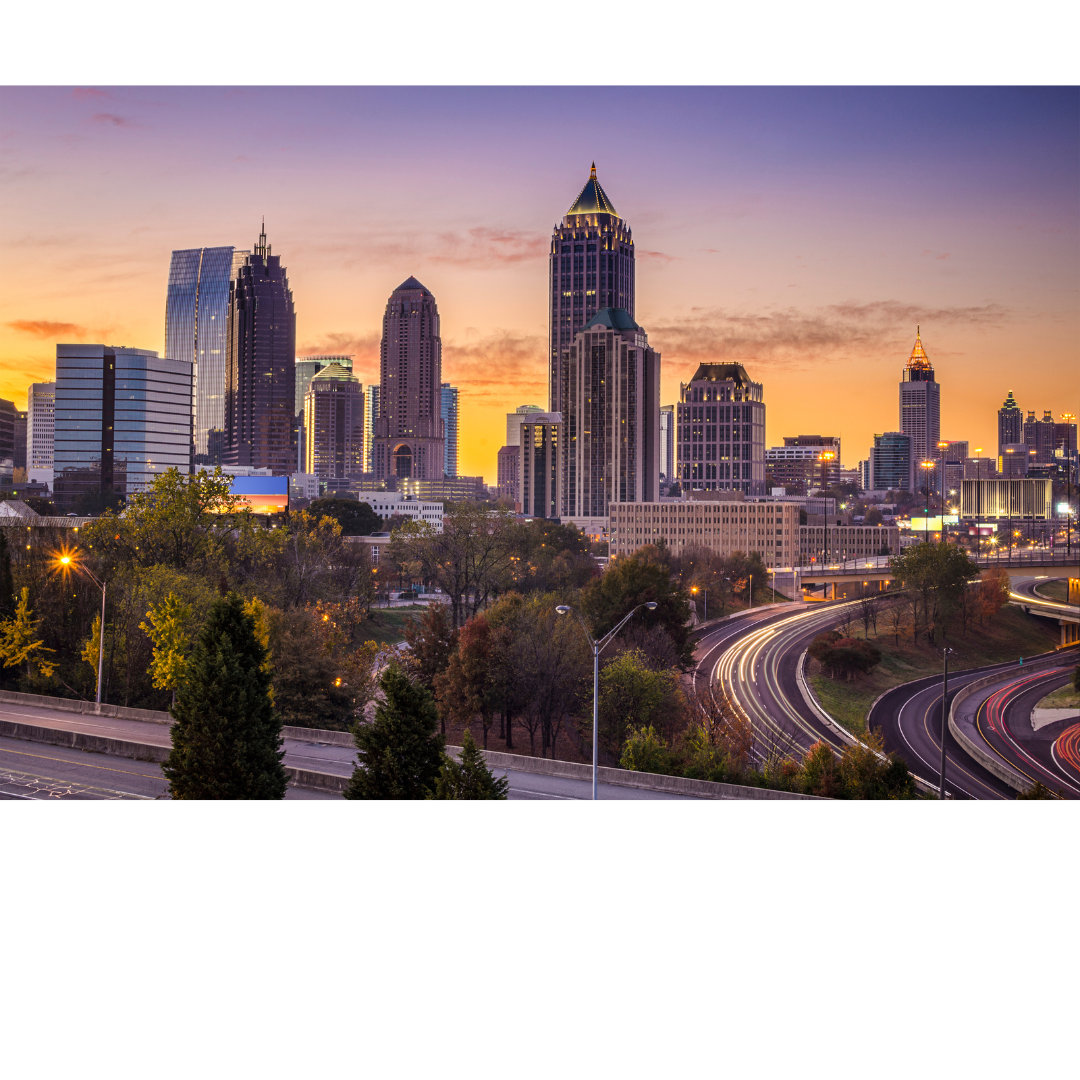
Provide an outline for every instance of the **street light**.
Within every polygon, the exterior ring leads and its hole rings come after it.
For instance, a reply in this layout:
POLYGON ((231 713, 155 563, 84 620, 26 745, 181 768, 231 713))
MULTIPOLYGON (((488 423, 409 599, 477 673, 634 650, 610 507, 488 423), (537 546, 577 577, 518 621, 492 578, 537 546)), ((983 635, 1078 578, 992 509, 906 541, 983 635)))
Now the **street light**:
POLYGON ((945 796, 946 746, 947 714, 947 693, 948 657, 954 650, 945 646, 942 650, 944 660, 942 694, 941 764, 939 798, 944 802, 945 796))
POLYGON ((567 605, 558 605, 555 610, 560 616, 572 612, 576 616, 593 650, 594 656, 593 744, 593 762, 592 797, 594 801, 598 799, 598 676, 599 669, 598 664, 600 653, 619 631, 642 606, 651 611, 657 608, 657 602, 649 602, 638 605, 626 616, 606 635, 598 641, 594 639, 584 621, 575 609, 567 605))
POLYGON ((71 572, 81 573, 90 579, 102 591, 102 606, 99 635, 99 657, 97 677, 96 703, 99 712, 102 698, 103 655, 105 616, 106 586, 104 582, 100 580, 84 565, 78 559, 78 550, 70 551, 62 550, 56 559, 53 568, 66 576, 71 572))
MULTIPOLYGON (((707 590, 702 586, 703 600, 703 617, 702 622, 707 621, 707 590)), ((699 591, 698 586, 691 586, 691 591, 694 595, 699 591)))

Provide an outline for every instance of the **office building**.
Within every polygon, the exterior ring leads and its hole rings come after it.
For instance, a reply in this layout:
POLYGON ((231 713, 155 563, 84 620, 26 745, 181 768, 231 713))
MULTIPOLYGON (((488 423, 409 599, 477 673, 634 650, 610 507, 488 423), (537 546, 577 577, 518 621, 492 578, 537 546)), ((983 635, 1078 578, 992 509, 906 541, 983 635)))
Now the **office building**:
POLYGON ((307 454, 305 443, 304 418, 305 399, 310 381, 317 373, 330 364, 335 363, 348 372, 352 372, 354 356, 350 354, 323 354, 295 358, 294 370, 295 393, 294 398, 298 469, 303 470, 307 454))
POLYGON ((23 410, 15 410, 14 429, 13 468, 25 472, 27 465, 27 412, 23 410))
POLYGON ((55 400, 56 382, 30 384, 28 395, 27 420, 27 469, 53 469, 55 400))
POLYGON ((996 459, 992 457, 978 457, 969 457, 965 459, 962 479, 992 479, 996 477, 996 459))
POLYGON ((273 256, 263 228, 255 248, 246 257, 230 290, 226 395, 226 440, 224 464, 270 468, 275 475, 286 475, 297 471, 295 409, 295 355, 296 319, 293 297, 280 256, 273 256))
POLYGON ((443 471, 444 476, 452 478, 458 476, 459 430, 459 389, 443 382, 441 385, 440 414, 443 424, 445 442, 443 471))
POLYGON ((359 501, 367 503, 377 515, 387 522, 395 516, 426 522, 439 534, 443 531, 444 506, 442 502, 417 497, 404 492, 360 490, 355 493, 359 501))
POLYGON ((785 436, 785 446, 765 449, 766 488, 780 487, 792 488, 796 494, 806 494, 811 491, 825 488, 841 483, 840 438, 814 435, 785 436))
POLYGON ((1045 410, 1042 419, 1036 419, 1035 411, 1029 411, 1023 427, 1023 442, 1027 445, 1030 464, 1050 464, 1054 461, 1057 438, 1057 426, 1054 421, 1051 410, 1045 410))
POLYGON ((0 478, 8 482, 12 482, 14 466, 16 418, 18 411, 13 401, 0 398, 0 478))
POLYGON ((147 488, 155 477, 174 467, 186 475, 192 467, 193 363, 161 357, 154 351, 97 344, 58 344, 56 350, 54 457, 54 492, 58 508, 69 511, 79 507, 96 513, 111 496, 125 497, 147 488))
POLYGON ((380 404, 380 386, 376 384, 369 384, 365 397, 365 472, 374 475, 373 457, 374 423, 379 414, 380 404))
POLYGON ((423 501, 478 500, 487 500, 488 492, 482 476, 460 476, 452 478, 443 477, 431 479, 415 478, 398 478, 397 483, 399 492, 423 501))
POLYGON ((881 525, 874 526, 814 522, 799 527, 799 564, 804 567, 815 564, 839 562, 871 558, 877 555, 900 555, 900 531, 898 527, 881 525))
POLYGON ((1053 518, 1052 481, 1048 479, 1004 478, 988 480, 963 480, 961 486, 960 517, 965 520, 986 521, 1015 520, 1019 522, 1025 519, 1031 522, 1046 522, 1053 518))
POLYGON ((736 490, 748 495, 765 495, 765 409, 762 384, 751 381, 741 364, 700 364, 690 383, 680 384, 680 401, 677 407, 676 457, 677 475, 684 490, 736 490))
POLYGON ((1023 414, 1010 389, 1006 398, 998 412, 998 456, 1004 453, 1004 446, 1009 445, 1014 445, 1024 441, 1023 432, 1023 414))
POLYGON ((901 432, 886 432, 874 435, 874 444, 870 452, 870 479, 869 490, 894 491, 913 491, 911 437, 901 432))
POLYGON ((520 428, 530 414, 545 412, 542 407, 535 405, 524 405, 518 407, 514 413, 507 414, 506 446, 515 446, 520 444, 520 428))
MULTIPOLYGON (((940 386, 935 380, 934 370, 925 352, 917 328, 917 338, 899 387, 900 430, 911 439, 912 478, 916 485, 915 490, 923 491, 924 485, 920 463, 936 460, 938 451, 937 444, 940 439, 940 386)), ((936 470, 930 471, 933 490, 939 490, 940 483, 936 470)))
POLYGON ((648 544, 663 544, 675 554, 683 554, 688 548, 701 547, 726 555, 737 551, 760 554, 767 567, 793 566, 797 563, 799 538, 799 506, 772 501, 746 501, 738 491, 705 490, 686 493, 680 500, 651 501, 637 504, 615 503, 611 504, 608 529, 610 552, 613 556, 628 555, 648 544))
POLYGON ((521 454, 521 449, 520 445, 501 447, 497 455, 497 478, 496 493, 498 498, 506 500, 516 506, 520 503, 520 495, 519 474, 521 454))
POLYGON ((659 418, 660 354, 649 346, 646 333, 624 309, 604 308, 591 318, 575 338, 569 350, 565 408, 561 414, 566 428, 560 479, 561 515, 589 531, 606 526, 609 502, 653 501, 659 497, 659 418))
POLYGON ((227 376, 228 318, 231 285, 247 254, 231 246, 176 250, 172 252, 167 289, 165 357, 192 363, 195 385, 194 410, 194 464, 221 464, 225 441, 225 400, 227 376))
POLYGON ((860 491, 874 490, 872 486, 871 469, 871 460, 868 458, 859 461, 857 467, 860 491))
POLYGON ((550 249, 549 282, 550 311, 549 330, 549 409, 567 415, 564 403, 570 380, 569 354, 577 335, 599 311, 610 308, 625 310, 632 322, 635 310, 635 270, 633 241, 630 228, 620 217, 598 181, 594 162, 589 178, 561 223, 554 228, 550 249))
POLYGON ((380 357, 380 411, 375 421, 373 471, 378 481, 388 478, 434 480, 444 478, 445 431, 441 413, 441 344, 439 314, 433 294, 413 277, 409 277, 390 295, 384 315, 380 357))
POLYGON ((559 516, 561 501, 560 482, 562 474, 562 459, 563 427, 561 413, 534 413, 521 428, 521 440, 519 460, 518 489, 520 493, 521 513, 531 517, 554 518, 559 516))
POLYGON ((1016 444, 1007 444, 1002 448, 1002 452, 997 461, 997 472, 1002 479, 1013 479, 1026 477, 1028 473, 1030 455, 1026 444, 1021 442, 1016 444))
POLYGON ((363 472, 364 448, 364 397, 362 385, 352 373, 337 362, 332 362, 311 377, 305 397, 303 419, 306 458, 304 472, 315 475, 321 480, 357 478, 363 472))
POLYGON ((676 455, 675 446, 676 419, 674 405, 661 406, 660 413, 660 476, 661 480, 669 483, 675 480, 676 455))

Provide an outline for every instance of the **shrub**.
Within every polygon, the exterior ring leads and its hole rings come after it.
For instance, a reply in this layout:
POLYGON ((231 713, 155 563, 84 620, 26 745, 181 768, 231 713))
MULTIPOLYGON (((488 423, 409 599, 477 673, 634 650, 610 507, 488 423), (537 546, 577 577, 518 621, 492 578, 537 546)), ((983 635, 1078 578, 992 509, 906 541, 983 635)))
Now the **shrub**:
POLYGON ((620 767, 628 770, 663 774, 670 772, 671 756, 663 740, 651 725, 633 730, 626 741, 620 761, 620 767))

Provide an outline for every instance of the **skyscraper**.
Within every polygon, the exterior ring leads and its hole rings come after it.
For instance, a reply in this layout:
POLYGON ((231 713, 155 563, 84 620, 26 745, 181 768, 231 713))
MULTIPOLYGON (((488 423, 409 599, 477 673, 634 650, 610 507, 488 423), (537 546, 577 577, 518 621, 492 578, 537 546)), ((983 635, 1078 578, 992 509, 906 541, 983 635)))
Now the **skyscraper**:
POLYGON ((349 354, 325 354, 299 357, 295 361, 295 403, 298 471, 305 471, 304 463, 306 459, 304 420, 305 399, 308 387, 315 374, 331 363, 336 363, 346 371, 353 371, 353 356, 349 354))
POLYGON ((649 347, 645 331, 623 309, 603 308, 580 330, 570 348, 565 410, 561 415, 565 426, 561 492, 562 516, 578 519, 589 529, 596 520, 607 516, 609 503, 653 501, 659 497, 659 414, 660 354, 649 347))
POLYGON ((377 481, 392 477, 426 480, 442 479, 445 459, 445 437, 441 409, 441 344, 439 315, 433 294, 413 277, 409 277, 390 295, 384 316, 380 360, 380 411, 374 423, 373 454, 374 473, 377 481))
POLYGON ((5 399, 0 399, 0 476, 9 481, 12 479, 14 464, 16 419, 18 411, 13 401, 5 399))
POLYGON ((559 482, 562 463, 561 442, 563 431, 562 416, 557 413, 534 413, 529 415, 520 429, 521 443, 514 449, 518 451, 516 464, 518 469, 515 486, 522 513, 527 516, 545 518, 559 517, 561 500, 559 482))
POLYGON ((174 467, 186 475, 191 470, 193 363, 161 357, 155 351, 98 344, 57 344, 56 351, 54 490, 58 507, 69 510, 80 504, 88 511, 97 512, 110 495, 124 497, 146 488, 154 477, 174 467))
POLYGON ((676 426, 674 405, 661 406, 660 413, 660 476, 662 480, 669 482, 674 480, 675 458, 675 432, 676 426))
POLYGON ((316 373, 310 380, 304 403, 305 458, 303 472, 325 479, 346 479, 357 476, 363 471, 364 449, 364 394, 359 380, 340 363, 332 362, 316 373))
POLYGON ((743 365, 731 363, 715 364, 700 364, 689 383, 680 385, 680 402, 677 407, 677 471, 683 490, 736 490, 748 495, 765 495, 765 409, 762 384, 751 381, 743 365))
POLYGON ((535 405, 518 406, 514 413, 506 414, 507 423, 506 446, 513 446, 520 445, 520 430, 523 423, 527 422, 530 414, 544 412, 542 407, 535 405))
POLYGON ((998 413, 998 455, 1003 454, 1005 445, 1014 445, 1023 441, 1023 414, 1014 397, 1011 389, 998 413))
POLYGON ((633 242, 630 228, 621 218, 597 180, 594 161, 589 178, 560 225, 555 226, 551 242, 549 282, 550 315, 549 332, 549 408, 553 411, 565 411, 563 403, 569 376, 569 352, 576 335, 599 310, 609 308, 626 310, 632 322, 635 310, 635 271, 633 242))
POLYGON ((25 470, 27 466, 27 412, 23 410, 15 410, 13 468, 25 470))
POLYGON ((27 423, 28 473, 29 479, 37 479, 29 470, 53 470, 55 400, 56 382, 30 384, 28 392, 27 423))
MULTIPOLYGON (((911 438, 911 445, 913 478, 921 472, 920 463, 938 458, 937 444, 940 439, 940 385, 936 383, 933 368, 922 346, 920 333, 917 327, 917 338, 899 387, 900 430, 911 438)), ((934 470, 934 488, 940 488, 939 470, 934 470)))
POLYGON ((373 474, 374 468, 373 460, 374 428, 375 419, 379 416, 380 406, 380 386, 376 384, 369 384, 365 397, 365 451, 364 472, 373 474))
POLYGON ((443 422, 445 436, 444 475, 449 478, 458 477, 459 392, 457 388, 444 383, 441 386, 441 418, 443 422))
POLYGON ((1045 410, 1041 420, 1037 419, 1034 411, 1030 411, 1023 427, 1023 442, 1027 445, 1031 464, 1048 464, 1054 461, 1056 445, 1056 427, 1051 410, 1045 410))
POLYGON ((900 432, 887 432, 874 435, 874 444, 870 452, 868 489, 882 491, 913 491, 911 440, 909 436, 900 432))
POLYGON ((230 246, 176 250, 172 252, 167 291, 165 357, 192 363, 195 383, 194 464, 220 464, 224 443, 227 354, 227 332, 230 286, 245 258, 245 253, 230 246))
POLYGON ((253 252, 247 256, 231 286, 228 312, 225 464, 271 469, 276 476, 296 471, 295 410, 295 348, 296 326, 294 304, 285 269, 266 243, 265 225, 253 252))

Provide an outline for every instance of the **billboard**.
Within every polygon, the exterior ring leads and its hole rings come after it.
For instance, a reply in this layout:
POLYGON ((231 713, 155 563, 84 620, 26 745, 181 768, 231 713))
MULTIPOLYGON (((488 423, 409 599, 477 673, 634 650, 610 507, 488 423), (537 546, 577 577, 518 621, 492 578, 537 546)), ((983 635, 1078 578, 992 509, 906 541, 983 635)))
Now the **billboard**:
POLYGON ((944 525, 956 525, 959 521, 959 516, 955 514, 947 514, 943 515, 932 515, 928 517, 917 516, 911 516, 909 528, 911 532, 940 532, 944 525))
POLYGON ((258 514, 267 514, 284 513, 288 508, 288 476, 232 476, 231 491, 233 495, 240 496, 242 501, 242 507, 258 514))

